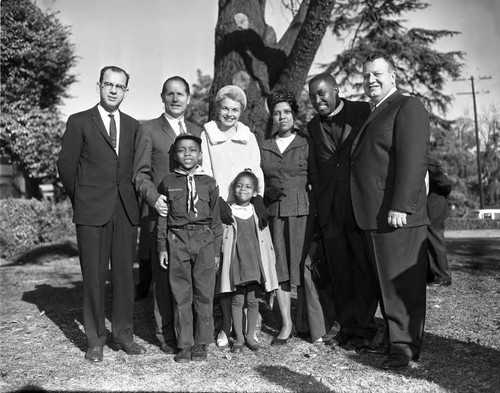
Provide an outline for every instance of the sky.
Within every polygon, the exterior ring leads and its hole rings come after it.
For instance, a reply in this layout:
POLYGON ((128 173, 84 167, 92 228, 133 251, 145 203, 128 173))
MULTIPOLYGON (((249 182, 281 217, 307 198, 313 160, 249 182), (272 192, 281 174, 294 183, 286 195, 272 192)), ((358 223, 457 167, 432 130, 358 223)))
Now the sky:
MULTIPOLYGON (((218 0, 36 0, 36 4, 45 10, 58 12, 58 19, 70 29, 78 64, 72 69, 78 80, 68 90, 70 97, 61 108, 64 120, 72 113, 87 109, 95 105, 99 99, 96 87, 100 69, 107 65, 117 65, 125 69, 131 76, 128 94, 121 107, 123 111, 140 120, 150 119, 159 116, 164 109, 159 95, 164 80, 173 75, 183 76, 191 85, 197 81, 197 70, 213 76, 214 38, 218 9, 218 0)), ((444 29, 461 32, 458 36, 439 40, 435 48, 441 51, 466 51, 462 76, 466 81, 451 81, 446 85, 445 92, 453 96, 454 100, 447 117, 451 119, 461 116, 473 116, 470 76, 475 78, 478 114, 486 113, 493 105, 500 110, 500 0, 426 0, 431 5, 425 10, 407 14, 408 27, 420 27, 432 29, 444 29)), ((274 28, 279 40, 292 17, 281 8, 281 0, 267 0, 266 22, 274 28)), ((328 33, 318 51, 310 73, 319 72, 318 64, 331 61, 339 49, 339 44, 328 33)))

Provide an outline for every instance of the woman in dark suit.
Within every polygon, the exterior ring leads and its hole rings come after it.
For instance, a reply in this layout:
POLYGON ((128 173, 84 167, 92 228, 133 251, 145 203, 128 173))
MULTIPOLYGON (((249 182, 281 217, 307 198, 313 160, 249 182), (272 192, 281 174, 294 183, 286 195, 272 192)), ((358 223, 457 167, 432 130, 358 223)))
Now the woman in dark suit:
POLYGON ((311 239, 310 200, 310 182, 308 168, 308 163, 311 155, 309 142, 307 137, 295 128, 295 120, 298 109, 298 105, 292 92, 285 90, 279 90, 272 93, 267 99, 268 107, 273 119, 273 124, 275 131, 271 138, 263 142, 261 149, 262 167, 265 179, 265 199, 270 219, 269 223, 277 259, 276 266, 279 284, 277 296, 283 323, 282 327, 278 335, 273 341, 273 345, 285 344, 292 331, 291 308, 291 286, 301 287, 302 281, 302 276, 301 272, 311 239))

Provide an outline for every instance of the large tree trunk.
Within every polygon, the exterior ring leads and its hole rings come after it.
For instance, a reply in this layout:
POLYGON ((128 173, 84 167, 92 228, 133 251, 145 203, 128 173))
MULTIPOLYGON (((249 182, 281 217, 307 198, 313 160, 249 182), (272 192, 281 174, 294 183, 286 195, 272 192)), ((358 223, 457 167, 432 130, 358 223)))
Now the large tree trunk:
POLYGON ((290 88, 297 96, 303 87, 309 69, 328 25, 335 0, 304 0, 293 20, 283 37, 278 44, 274 29, 265 23, 265 0, 219 0, 219 12, 215 35, 215 45, 214 76, 210 94, 210 118, 214 119, 216 115, 214 101, 217 91, 225 85, 236 84, 245 90, 248 101, 247 107, 240 120, 249 126, 261 142, 266 137, 269 126, 269 114, 266 107, 265 100, 272 90, 278 88, 290 88))

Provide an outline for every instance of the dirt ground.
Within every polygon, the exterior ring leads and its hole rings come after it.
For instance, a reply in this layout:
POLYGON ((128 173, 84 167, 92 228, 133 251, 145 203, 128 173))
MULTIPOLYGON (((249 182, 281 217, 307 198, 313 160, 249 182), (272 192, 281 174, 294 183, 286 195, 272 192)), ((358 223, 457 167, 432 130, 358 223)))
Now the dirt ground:
POLYGON ((293 337, 286 346, 275 348, 268 345, 278 328, 278 310, 263 312, 264 322, 259 338, 264 348, 256 354, 246 349, 242 355, 231 355, 229 350, 210 345, 208 362, 176 364, 172 355, 165 355, 159 350, 154 334, 151 296, 135 303, 134 317, 136 340, 148 349, 144 356, 131 357, 106 345, 103 363, 91 364, 84 360, 85 340, 82 323, 82 287, 80 270, 75 248, 71 243, 41 248, 22 258, 18 264, 1 264, 0 353, 0 392, 40 390, 55 391, 184 391, 379 392, 498 392, 500 388, 500 231, 484 233, 467 231, 468 234, 447 233, 447 246, 453 274, 453 285, 449 287, 428 287, 426 333, 422 356, 418 363, 414 362, 404 371, 396 372, 379 370, 380 358, 374 355, 359 355, 352 351, 334 350, 324 345, 314 345, 298 337, 293 337))

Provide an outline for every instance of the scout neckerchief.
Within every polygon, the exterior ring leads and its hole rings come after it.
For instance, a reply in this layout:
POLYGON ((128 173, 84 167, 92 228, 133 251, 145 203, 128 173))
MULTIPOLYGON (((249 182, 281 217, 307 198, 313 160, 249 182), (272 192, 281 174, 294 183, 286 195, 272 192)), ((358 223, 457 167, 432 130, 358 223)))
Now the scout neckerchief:
POLYGON ((186 177, 187 187, 188 191, 187 204, 187 210, 188 212, 192 211, 197 217, 198 212, 196 206, 197 201, 198 203, 198 194, 196 189, 196 185, 194 177, 201 175, 206 175, 202 168, 198 165, 193 172, 187 171, 181 168, 177 168, 173 171, 186 177))

